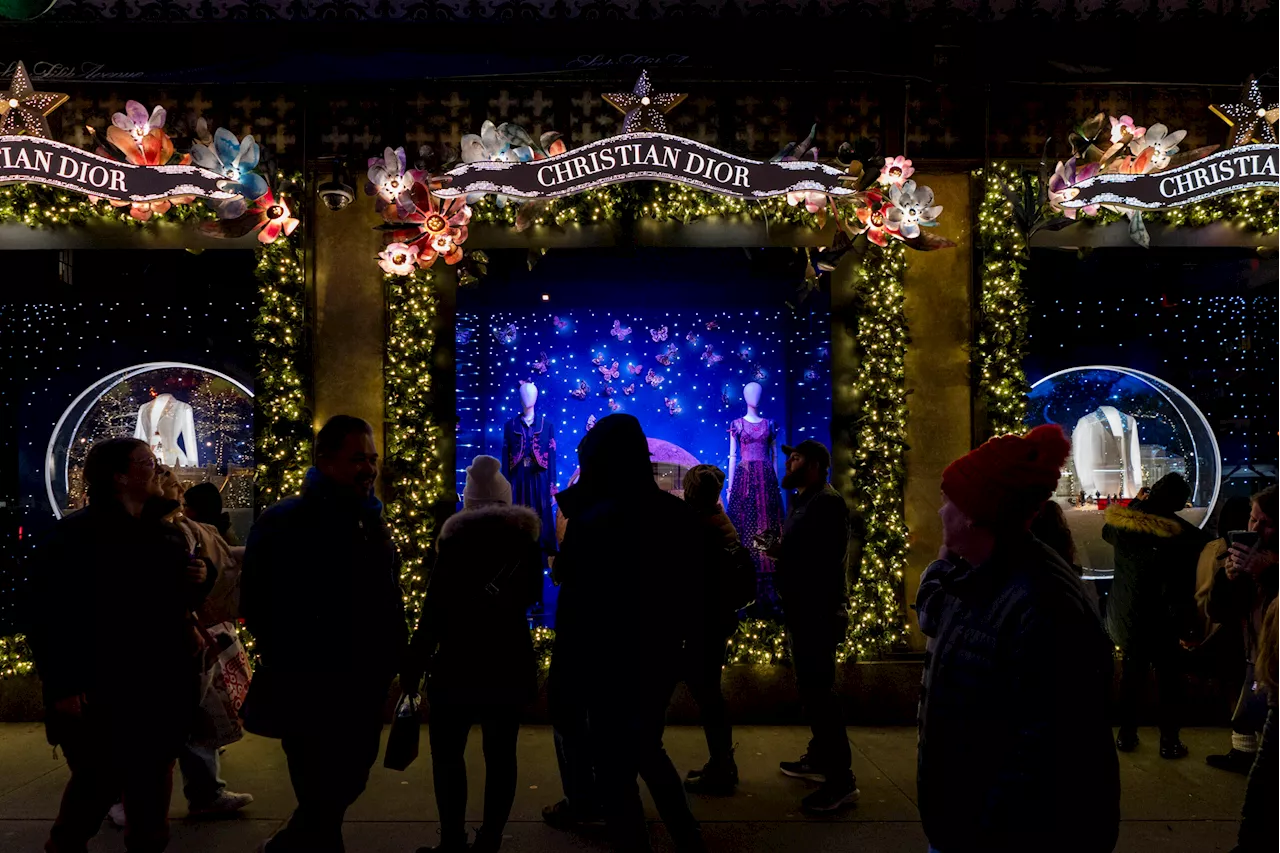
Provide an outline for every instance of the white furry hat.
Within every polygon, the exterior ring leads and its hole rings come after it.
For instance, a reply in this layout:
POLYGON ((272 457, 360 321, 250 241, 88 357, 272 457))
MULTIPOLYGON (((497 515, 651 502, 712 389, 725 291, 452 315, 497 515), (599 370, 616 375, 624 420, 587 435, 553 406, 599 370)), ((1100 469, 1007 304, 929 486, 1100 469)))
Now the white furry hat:
POLYGON ((491 456, 481 455, 474 458, 471 465, 466 470, 467 475, 463 495, 464 507, 494 503, 510 504, 512 500, 512 486, 501 474, 499 460, 491 456))

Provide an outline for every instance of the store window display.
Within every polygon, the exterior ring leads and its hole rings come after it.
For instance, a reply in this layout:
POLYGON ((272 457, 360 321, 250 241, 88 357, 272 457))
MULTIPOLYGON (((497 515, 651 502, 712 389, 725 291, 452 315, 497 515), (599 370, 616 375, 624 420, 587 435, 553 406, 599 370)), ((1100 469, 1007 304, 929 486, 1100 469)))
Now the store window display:
MULTIPOLYGON (((776 422, 762 417, 759 411, 763 390, 759 383, 751 382, 744 387, 743 397, 748 409, 743 416, 733 420, 729 427, 728 515, 743 541, 748 541, 771 530, 776 535, 781 529, 783 518, 781 491, 777 471, 777 455, 779 428, 776 422)), ((758 570, 765 573, 773 571, 773 560, 756 553, 758 570)))
POLYGON ((558 550, 556 542, 555 517, 552 505, 552 491, 557 475, 556 425, 552 419, 537 411, 539 391, 533 382, 521 382, 519 389, 520 414, 505 423, 502 456, 504 476, 510 481, 513 491, 513 504, 530 507, 539 515, 541 523, 540 543, 546 555, 554 555, 558 550))

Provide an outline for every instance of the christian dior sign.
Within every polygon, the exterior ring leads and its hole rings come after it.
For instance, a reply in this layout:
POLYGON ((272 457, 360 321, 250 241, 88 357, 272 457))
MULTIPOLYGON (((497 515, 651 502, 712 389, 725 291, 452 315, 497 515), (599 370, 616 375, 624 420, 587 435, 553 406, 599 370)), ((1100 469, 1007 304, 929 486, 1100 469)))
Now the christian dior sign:
POLYGON ((1280 190, 1280 146, 1272 144, 1252 144, 1221 150, 1209 156, 1173 169, 1146 175, 1104 174, 1087 179, 1075 185, 1076 196, 1062 201, 1063 207, 1078 208, 1101 203, 1139 209, 1175 208, 1233 192, 1254 189, 1280 190))
POLYGON ((518 198, 541 199, 567 196, 609 184, 640 180, 654 180, 678 183, 726 196, 745 198, 765 198, 797 191, 816 191, 838 196, 852 194, 854 188, 840 184, 842 170, 812 161, 760 162, 743 158, 691 140, 657 132, 639 132, 603 139, 546 159, 522 163, 483 161, 465 164, 445 173, 450 180, 434 194, 448 198, 480 193, 494 193, 518 198))
POLYGON ((115 201, 146 202, 177 196, 193 196, 215 199, 231 198, 235 195, 217 188, 221 175, 192 165, 140 166, 111 160, 53 140, 24 136, 0 136, 0 183, 15 182, 35 183, 115 201))

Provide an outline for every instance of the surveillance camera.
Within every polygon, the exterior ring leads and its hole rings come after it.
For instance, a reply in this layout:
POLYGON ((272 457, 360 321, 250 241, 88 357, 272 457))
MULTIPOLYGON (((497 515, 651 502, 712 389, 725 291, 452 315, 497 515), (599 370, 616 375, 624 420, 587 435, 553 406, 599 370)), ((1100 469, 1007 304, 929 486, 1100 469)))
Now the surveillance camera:
POLYGON ((343 209, 354 200, 354 191, 350 186, 337 179, 320 184, 317 190, 320 199, 328 209, 335 211, 343 209))

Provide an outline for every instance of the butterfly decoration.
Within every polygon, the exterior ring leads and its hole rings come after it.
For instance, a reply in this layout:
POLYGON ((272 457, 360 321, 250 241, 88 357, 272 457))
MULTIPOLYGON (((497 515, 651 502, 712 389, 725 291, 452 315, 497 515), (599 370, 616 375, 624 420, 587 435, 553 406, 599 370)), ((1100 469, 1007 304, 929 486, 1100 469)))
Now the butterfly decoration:
POLYGON ((604 353, 595 353, 592 359, 592 363, 598 366, 603 364, 606 357, 604 353))
POLYGON ((616 392, 614 388, 607 384, 601 389, 600 394, 602 397, 611 398, 616 396, 616 392))
POLYGON ((621 405, 611 398, 608 402, 609 407, 612 412, 616 412, 621 409, 621 405))
POLYGON ((620 375, 618 367, 618 362, 615 361, 609 366, 600 365, 598 369, 606 380, 619 378, 620 375))
POLYGON ((630 396, 634 394, 635 390, 635 382, 623 387, 623 394, 626 396, 630 396))
POLYGON ((805 370, 803 376, 806 381, 817 381, 818 377, 818 373, 816 369, 810 368, 805 370))
POLYGON ((768 372, 761 366, 757 364, 753 365, 753 378, 757 381, 761 381, 767 378, 768 372))
POLYGON ((470 342, 474 329, 457 328, 455 336, 455 340, 457 344, 465 345, 470 342))
POLYGON ((655 388, 659 387, 665 380, 665 376, 656 374, 654 370, 650 368, 644 380, 651 386, 655 388))
POLYGON ((819 347, 816 351, 817 358, 824 359, 829 358, 830 352, 829 348, 825 347, 819 347))
POLYGON ((553 316, 553 326, 559 331, 565 331, 568 327, 570 323, 567 318, 562 319, 558 316, 553 316))
POLYGON ((629 327, 622 327, 619 320, 614 320, 610 334, 615 337, 621 342, 632 333, 632 329, 629 327))
POLYGON ((740 359, 744 361, 750 361, 753 355, 752 347, 744 345, 737 350, 737 354, 740 359))
POLYGON ((494 337, 500 344, 509 345, 513 343, 517 335, 518 330, 516 324, 512 323, 503 328, 494 330, 494 337))
POLYGON ((701 356, 701 358, 708 366, 712 366, 724 360, 724 357, 713 352, 713 345, 707 344, 704 352, 701 356))
POLYGON ((698 334, 692 330, 686 334, 686 339, 690 344, 697 345, 699 338, 698 334))
POLYGON ((668 340, 668 327, 664 325, 659 329, 648 329, 653 342, 662 342, 668 340))
POLYGON ((718 322, 714 321, 715 320, 706 322, 705 326, 707 330, 712 331, 717 330, 719 327, 718 322))
POLYGON ((666 352, 655 357, 657 361, 664 366, 670 366, 677 358, 678 348, 674 343, 670 343, 666 352))
POLYGON ((728 394, 726 389, 721 392, 721 402, 723 407, 728 408, 732 405, 728 394))
POLYGON ((585 400, 589 392, 589 387, 585 381, 579 380, 578 387, 568 393, 577 400, 585 400))
POLYGON ((549 359, 547 354, 545 351, 540 353, 539 359, 535 360, 531 366, 532 370, 540 374, 544 374, 547 372, 549 364, 549 359))
POLYGON ((643 365, 637 365, 632 363, 628 363, 627 368, 631 375, 640 376, 644 371, 643 365))
POLYGON ((589 416, 587 420, 585 430, 590 431, 596 424, 597 420, 594 414, 589 416))
POLYGON ((664 398, 664 401, 669 414, 673 416, 681 413, 682 409, 679 405, 678 400, 673 398, 664 398))

